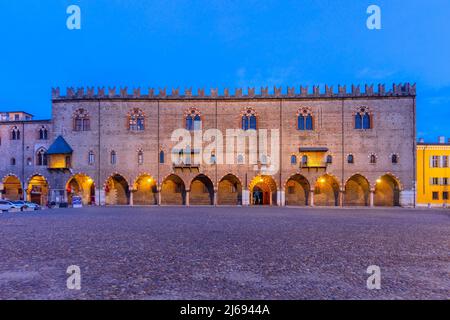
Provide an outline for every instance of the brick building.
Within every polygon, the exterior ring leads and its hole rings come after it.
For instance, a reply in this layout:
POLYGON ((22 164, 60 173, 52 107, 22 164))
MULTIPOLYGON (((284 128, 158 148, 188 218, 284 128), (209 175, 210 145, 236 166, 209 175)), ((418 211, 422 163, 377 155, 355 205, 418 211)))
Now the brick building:
POLYGON ((356 85, 349 91, 340 85, 336 93, 332 87, 289 89, 274 88, 273 92, 264 87, 257 93, 252 87, 245 92, 238 88, 231 94, 227 88, 221 94, 213 88, 208 95, 202 88, 195 94, 188 88, 182 95, 177 88, 168 93, 166 89, 146 91, 109 88, 68 89, 64 96, 58 88, 52 90, 52 119, 47 121, 23 120, 5 120, 0 122, 1 145, 0 176, 3 180, 2 197, 13 199, 23 197, 37 201, 71 202, 73 195, 80 196, 85 204, 114 205, 243 205, 334 206, 413 206, 415 202, 415 85, 400 84, 387 91, 384 85, 365 87, 364 92, 356 85), (244 135, 244 144, 231 140, 227 130, 244 135), (40 133, 46 129, 45 139, 40 133))

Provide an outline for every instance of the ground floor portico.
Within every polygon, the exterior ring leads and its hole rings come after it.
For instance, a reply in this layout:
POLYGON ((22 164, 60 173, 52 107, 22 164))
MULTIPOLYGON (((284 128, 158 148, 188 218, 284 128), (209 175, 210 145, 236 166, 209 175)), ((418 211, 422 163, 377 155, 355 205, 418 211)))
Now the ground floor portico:
POLYGON ((50 202, 71 204, 75 197, 84 205, 153 206, 157 205, 200 206, 269 206, 322 207, 379 207, 412 206, 414 194, 413 190, 405 190, 398 178, 388 172, 375 179, 370 179, 360 173, 349 176, 343 183, 334 175, 327 173, 317 176, 310 176, 299 173, 294 173, 283 180, 275 176, 259 174, 244 178, 238 174, 229 173, 214 179, 204 172, 189 176, 172 173, 158 180, 152 173, 143 173, 132 178, 115 171, 108 176, 99 184, 94 175, 83 173, 66 174, 59 177, 48 177, 43 174, 32 175, 23 183, 18 176, 8 175, 2 178, 2 199, 19 200, 23 199, 44 205, 50 202))

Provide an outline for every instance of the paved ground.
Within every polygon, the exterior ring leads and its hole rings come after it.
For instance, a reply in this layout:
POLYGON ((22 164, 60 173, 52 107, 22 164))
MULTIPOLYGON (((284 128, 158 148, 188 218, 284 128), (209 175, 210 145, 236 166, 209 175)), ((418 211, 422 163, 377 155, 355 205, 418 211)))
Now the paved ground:
POLYGON ((0 299, 215 299, 450 299, 450 212, 441 210, 370 209, 222 208, 116 208, 67 209, 49 210, 38 213, 0 214, 0 299), (369 265, 380 265, 382 274, 382 290, 370 292, 366 287, 366 270, 369 265), (82 279, 80 292, 66 289, 66 270, 69 265, 80 265, 82 279))

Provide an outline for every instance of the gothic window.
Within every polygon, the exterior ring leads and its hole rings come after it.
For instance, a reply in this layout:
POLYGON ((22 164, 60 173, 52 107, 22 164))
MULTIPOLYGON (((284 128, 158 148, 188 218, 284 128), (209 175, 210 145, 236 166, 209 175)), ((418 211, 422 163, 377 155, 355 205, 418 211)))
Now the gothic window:
POLYGON ((74 125, 73 130, 78 132, 85 131, 90 131, 90 119, 89 115, 85 109, 81 108, 77 110, 76 110, 73 117, 74 121, 74 125))
POLYGON ((297 163, 297 156, 295 155, 291 155, 291 163, 292 165, 296 165, 297 163))
POLYGON ((261 164, 266 165, 268 161, 267 158, 268 157, 264 154, 262 154, 260 158, 261 164))
POLYGON ((355 114, 355 129, 362 130, 372 129, 373 126, 372 121, 372 115, 368 109, 367 107, 361 107, 359 108, 358 108, 355 114))
POLYGON ((349 164, 353 164, 354 162, 354 157, 351 153, 349 156, 348 154, 347 161, 349 164))
POLYGON ((328 155, 326 159, 326 163, 328 164, 332 164, 333 162, 333 157, 330 155, 328 155))
POLYGON ((42 148, 38 150, 36 154, 36 165, 39 166, 47 166, 48 162, 47 159, 46 150, 42 148))
POLYGON ((241 154, 239 154, 237 158, 238 165, 239 164, 243 164, 244 162, 244 156, 241 154))
POLYGON ((301 131, 312 131, 314 126, 313 123, 313 117, 311 108, 304 107, 304 108, 299 109, 297 113, 297 129, 301 131))
POLYGON ((163 150, 161 150, 159 154, 159 160, 160 164, 164 164, 165 162, 165 154, 163 150))
POLYGON ((44 126, 42 126, 39 130, 39 140, 48 140, 48 131, 46 127, 44 126))
POLYGON ((376 155, 372 154, 370 156, 370 164, 376 164, 377 160, 376 155))
POLYGON ((21 135, 20 131, 17 126, 14 126, 11 131, 11 140, 20 140, 20 135, 21 135))
POLYGON ((393 154, 391 157, 391 160, 393 164, 397 164, 398 162, 398 156, 397 154, 393 154))
POLYGON ((128 115, 128 129, 131 131, 141 131, 145 130, 145 115, 142 110, 138 108, 134 108, 128 115))
POLYGON ((196 108, 192 108, 188 110, 187 110, 185 114, 185 123, 186 129, 190 131, 194 131, 201 130, 202 128, 202 120, 200 112, 196 108))
POLYGON ((138 164, 141 165, 144 163, 144 155, 142 150, 139 150, 138 155, 138 164))
POLYGON ((115 151, 111 151, 110 157, 110 161, 112 165, 115 165, 117 162, 117 155, 115 151))
POLYGON ((93 151, 90 151, 88 155, 88 161, 89 165, 93 165, 95 162, 95 156, 93 151))
POLYGON ((257 128, 257 117, 256 113, 253 109, 249 108, 242 112, 242 130, 246 131, 249 130, 256 130, 257 128))
POLYGON ((302 158, 302 165, 304 166, 308 166, 308 156, 306 155, 305 154, 302 158))

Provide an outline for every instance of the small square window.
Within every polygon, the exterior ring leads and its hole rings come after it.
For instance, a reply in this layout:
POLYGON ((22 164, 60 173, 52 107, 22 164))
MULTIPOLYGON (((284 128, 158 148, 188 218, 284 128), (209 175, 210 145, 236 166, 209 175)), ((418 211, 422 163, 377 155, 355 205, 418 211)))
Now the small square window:
POLYGON ((448 196, 449 196, 448 192, 443 192, 442 196, 443 198, 443 200, 448 200, 448 196))
POLYGON ((439 193, 437 192, 433 192, 432 195, 432 199, 435 200, 439 200, 439 193))

